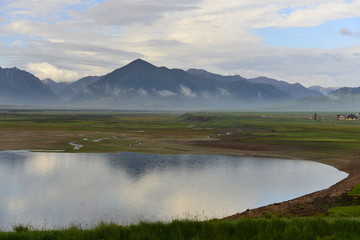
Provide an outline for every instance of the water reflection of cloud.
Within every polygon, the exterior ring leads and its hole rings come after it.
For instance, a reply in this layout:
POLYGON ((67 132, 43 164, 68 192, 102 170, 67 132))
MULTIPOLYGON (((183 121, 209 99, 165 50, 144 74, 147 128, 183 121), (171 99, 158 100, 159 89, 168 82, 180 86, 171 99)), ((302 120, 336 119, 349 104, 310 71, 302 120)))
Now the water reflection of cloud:
POLYGON ((0 226, 15 219, 40 225, 45 219, 59 226, 67 225, 72 222, 81 223, 92 221, 109 220, 124 222, 131 222, 144 218, 163 219, 164 215, 170 219, 174 217, 219 217, 266 204, 291 198, 295 194, 303 194, 329 184, 329 177, 334 182, 342 178, 344 174, 336 175, 339 171, 327 166, 309 162, 216 156, 169 155, 123 154, 76 154, 54 153, 28 153, 24 165, 19 165, 17 173, 6 171, 10 163, 0 160, 0 203, 0 211, 1 215, 0 226))
POLYGON ((36 154, 27 161, 26 167, 27 171, 31 174, 42 176, 50 176, 56 168, 56 164, 57 156, 55 155, 45 153, 43 154, 36 154))
POLYGON ((27 205, 27 203, 25 199, 21 197, 16 197, 12 198, 9 198, 7 202, 5 203, 4 203, 9 212, 12 213, 17 214, 22 212, 26 209, 27 205))

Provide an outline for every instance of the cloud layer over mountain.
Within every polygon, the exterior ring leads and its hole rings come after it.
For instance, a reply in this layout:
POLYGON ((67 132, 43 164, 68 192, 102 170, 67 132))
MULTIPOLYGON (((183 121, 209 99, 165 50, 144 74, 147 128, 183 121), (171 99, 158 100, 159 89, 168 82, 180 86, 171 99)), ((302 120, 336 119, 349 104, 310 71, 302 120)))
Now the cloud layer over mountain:
POLYGON ((245 77, 266 76, 279 79, 287 79, 291 82, 299 82, 307 86, 315 85, 330 86, 358 86, 360 54, 359 34, 360 16, 360 0, 314 0, 294 1, 284 0, 270 1, 250 0, 240 1, 232 0, 220 2, 213 0, 157 0, 153 1, 137 0, 54 0, 50 1, 30 0, 2 0, 0 4, 0 66, 5 67, 18 66, 42 77, 49 77, 58 81, 71 81, 87 75, 102 75, 137 58, 142 58, 155 64, 186 69, 192 67, 205 69, 225 75, 240 74, 245 77))

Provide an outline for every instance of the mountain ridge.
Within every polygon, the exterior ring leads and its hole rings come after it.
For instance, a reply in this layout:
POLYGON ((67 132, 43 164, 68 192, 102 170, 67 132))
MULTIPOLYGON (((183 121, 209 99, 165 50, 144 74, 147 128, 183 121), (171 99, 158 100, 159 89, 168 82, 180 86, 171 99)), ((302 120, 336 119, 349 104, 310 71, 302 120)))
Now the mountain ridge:
POLYGON ((57 96, 53 92, 50 87, 44 84, 41 80, 30 73, 20 69, 16 68, 0 68, 0 104, 10 104, 33 105, 50 105, 59 104, 60 101, 57 96))
POLYGON ((234 106, 235 100, 241 104, 262 101, 280 101, 288 98, 288 95, 273 87, 262 84, 251 83, 244 81, 225 82, 202 78, 192 75, 181 69, 171 69, 164 67, 158 67, 141 59, 137 59, 122 67, 117 69, 95 82, 91 84, 83 90, 74 98, 74 102, 82 102, 98 100, 118 100, 118 102, 125 101, 124 97, 138 104, 146 97, 152 102, 158 102, 160 107, 162 105, 172 106, 180 103, 183 105, 197 105, 202 106, 207 102, 211 101, 215 104, 217 102, 231 101, 234 106), (137 95, 138 99, 134 99, 137 95))
POLYGON ((212 79, 222 81, 247 81, 253 83, 259 83, 268 84, 274 86, 280 90, 291 95, 294 98, 313 97, 317 97, 324 96, 320 92, 313 90, 309 89, 298 83, 294 83, 292 84, 285 81, 282 81, 275 79, 262 76, 255 78, 249 78, 251 79, 244 78, 239 75, 228 76, 224 76, 219 74, 215 74, 207 71, 203 69, 195 69, 193 68, 186 71, 189 73, 200 77, 212 79))
POLYGON ((40 80, 46 85, 49 86, 52 91, 56 94, 59 95, 59 93, 69 86, 72 83, 70 82, 56 82, 53 80, 49 78, 45 78, 47 79, 40 80))
POLYGON ((75 97, 78 93, 84 89, 89 85, 96 81, 97 81, 103 77, 104 76, 89 76, 81 78, 78 80, 73 82, 57 94, 63 100, 67 102, 68 101, 75 97))
MULTIPOLYGON (((212 73, 202 69, 190 69, 186 71, 176 68, 170 69, 164 66, 158 67, 141 59, 137 59, 103 76, 88 76, 75 81, 61 91, 57 92, 65 106, 73 107, 108 108, 144 109, 201 108, 234 109, 269 109, 286 109, 286 105, 290 109, 331 109, 335 106, 344 107, 353 107, 355 90, 350 94, 340 94, 332 93, 325 97, 320 93, 306 88, 298 83, 293 84, 266 77, 247 79, 239 75, 228 76, 212 73), (346 105, 349 100, 353 105, 346 105)), ((15 104, 57 105, 62 103, 45 83, 59 85, 50 79, 42 81, 30 73, 16 68, 4 69, 0 67, 0 104, 15 104)))

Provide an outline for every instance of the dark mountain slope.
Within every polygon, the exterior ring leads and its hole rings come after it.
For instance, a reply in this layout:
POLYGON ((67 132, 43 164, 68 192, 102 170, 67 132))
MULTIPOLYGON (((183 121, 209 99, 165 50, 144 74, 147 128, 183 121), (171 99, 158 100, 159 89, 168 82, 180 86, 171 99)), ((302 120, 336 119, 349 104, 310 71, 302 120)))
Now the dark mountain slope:
POLYGON ((47 79, 43 79, 42 81, 45 85, 49 86, 54 93, 58 95, 58 94, 70 85, 72 83, 64 82, 56 82, 49 78, 45 78, 47 79))
POLYGON ((39 79, 33 75, 25 71, 14 68, 0 68, 0 104, 10 104, 33 105, 51 105, 59 103, 59 100, 55 94, 51 91, 50 87, 46 85, 39 79))
POLYGON ((183 70, 173 69, 171 70, 165 67, 157 67, 147 62, 140 59, 137 59, 129 64, 112 72, 112 73, 106 75, 102 80, 97 83, 97 86, 101 86, 105 87, 109 85, 114 86, 120 86, 125 89, 143 89, 147 91, 152 91, 152 89, 165 89, 171 91, 177 91, 177 87, 180 85, 188 86, 191 89, 199 87, 193 82, 193 76, 186 74, 183 70))
POLYGON ((69 101, 70 100, 80 92, 88 86, 93 83, 97 81, 103 77, 101 76, 89 76, 82 78, 74 82, 70 85, 68 86, 58 93, 58 96, 65 101, 69 101))
POLYGON ((295 98, 314 97, 320 97, 324 95, 319 92, 314 90, 309 89, 298 83, 291 84, 287 82, 265 77, 260 77, 256 78, 248 79, 250 82, 259 83, 270 84, 287 93, 288 93, 295 98))
POLYGON ((199 77, 188 73, 179 69, 169 69, 165 67, 157 67, 141 59, 137 59, 129 64, 106 75, 99 80, 91 84, 80 92, 73 100, 74 103, 88 103, 107 105, 116 103, 116 106, 144 106, 144 103, 154 106, 155 105, 159 107, 164 106, 204 106, 210 103, 223 106, 229 104, 233 106, 258 102, 278 101, 290 98, 287 94, 270 85, 262 84, 250 83, 244 80, 240 81, 221 81, 199 77))
POLYGON ((251 83, 264 84, 271 85, 282 91, 286 93, 293 98, 314 97, 319 97, 324 95, 314 90, 309 89, 305 87, 298 83, 292 84, 282 81, 265 77, 261 77, 249 79, 244 78, 238 75, 230 76, 224 76, 217 74, 211 73, 205 70, 199 69, 190 69, 186 71, 193 75, 204 78, 216 80, 220 81, 225 82, 247 81, 251 83))
POLYGON ((316 85, 314 86, 309 87, 309 89, 314 90, 321 93, 326 96, 331 92, 336 90, 340 88, 336 87, 324 87, 316 85))
POLYGON ((189 68, 186 72, 192 75, 194 75, 198 77, 215 80, 220 81, 243 81, 248 79, 242 77, 239 75, 228 76, 224 76, 219 74, 212 73, 202 69, 198 69, 192 68, 190 70, 189 68))
POLYGON ((330 96, 336 96, 341 97, 339 96, 346 97, 360 97, 360 87, 355 88, 347 87, 343 87, 329 93, 330 96))

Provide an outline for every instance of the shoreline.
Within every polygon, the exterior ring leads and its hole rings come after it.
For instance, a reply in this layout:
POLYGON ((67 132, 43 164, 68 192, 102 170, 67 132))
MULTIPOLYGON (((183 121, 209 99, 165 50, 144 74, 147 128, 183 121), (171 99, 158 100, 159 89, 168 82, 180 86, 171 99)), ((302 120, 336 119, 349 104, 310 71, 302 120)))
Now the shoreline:
MULTIPOLYGON (((301 217, 312 216, 319 214, 326 214, 327 210, 332 207, 340 206, 338 201, 341 196, 347 192, 350 191, 353 186, 360 182, 360 172, 359 174, 360 163, 351 161, 349 164, 350 166, 338 168, 335 164, 326 163, 326 164, 349 174, 346 178, 333 185, 328 188, 311 193, 286 201, 270 204, 262 207, 251 209, 228 216, 222 219, 256 218, 259 217, 264 217, 270 214, 281 216, 297 216, 301 217)), ((323 163, 323 161, 317 161, 313 158, 312 161, 323 163)))

